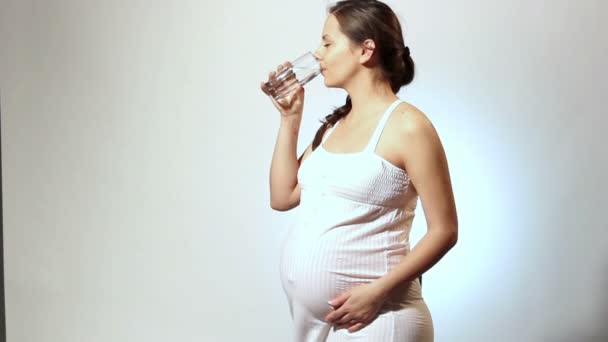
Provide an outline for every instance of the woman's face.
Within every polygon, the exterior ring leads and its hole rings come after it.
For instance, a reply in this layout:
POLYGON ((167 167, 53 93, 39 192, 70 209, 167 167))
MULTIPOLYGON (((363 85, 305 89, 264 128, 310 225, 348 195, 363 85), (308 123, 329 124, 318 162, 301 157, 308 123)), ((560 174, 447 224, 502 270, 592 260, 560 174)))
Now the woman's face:
POLYGON ((327 18, 325 22, 322 35, 321 46, 315 51, 314 56, 319 60, 324 78, 326 87, 338 87, 343 88, 346 83, 357 70, 359 63, 355 52, 350 50, 350 41, 339 29, 339 24, 334 15, 330 14, 327 18))

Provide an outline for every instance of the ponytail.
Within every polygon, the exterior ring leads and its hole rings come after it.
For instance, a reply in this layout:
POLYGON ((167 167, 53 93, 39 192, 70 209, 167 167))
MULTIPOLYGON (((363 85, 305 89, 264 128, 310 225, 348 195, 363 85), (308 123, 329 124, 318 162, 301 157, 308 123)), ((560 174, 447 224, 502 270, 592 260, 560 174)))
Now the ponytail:
POLYGON ((321 122, 322 124, 316 133, 312 145, 313 152, 321 143, 323 136, 328 128, 334 126, 340 119, 344 117, 349 113, 352 108, 352 104, 351 99, 349 94, 346 99, 346 103, 342 106, 334 109, 333 113, 327 115, 321 122))

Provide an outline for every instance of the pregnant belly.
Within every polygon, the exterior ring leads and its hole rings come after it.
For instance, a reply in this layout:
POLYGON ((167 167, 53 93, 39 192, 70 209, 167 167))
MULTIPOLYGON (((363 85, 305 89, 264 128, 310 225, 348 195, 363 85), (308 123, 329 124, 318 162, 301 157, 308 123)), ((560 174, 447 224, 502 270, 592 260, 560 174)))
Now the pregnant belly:
POLYGON ((280 266, 280 274, 283 288, 289 299, 297 301, 306 308, 316 318, 322 320, 332 309, 327 302, 353 287, 373 281, 386 273, 386 258, 383 250, 377 247, 340 242, 330 236, 324 236, 312 238, 298 238, 291 236, 286 240, 281 255, 280 266))

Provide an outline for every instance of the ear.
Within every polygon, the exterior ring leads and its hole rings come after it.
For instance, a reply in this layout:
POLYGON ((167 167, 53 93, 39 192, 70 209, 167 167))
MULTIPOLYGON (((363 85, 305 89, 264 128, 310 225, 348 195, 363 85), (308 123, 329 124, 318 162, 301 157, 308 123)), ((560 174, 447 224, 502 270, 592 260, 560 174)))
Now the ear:
POLYGON ((361 46, 360 59, 360 63, 364 63, 368 62, 372 58, 375 48, 375 42, 371 39, 366 39, 361 46))

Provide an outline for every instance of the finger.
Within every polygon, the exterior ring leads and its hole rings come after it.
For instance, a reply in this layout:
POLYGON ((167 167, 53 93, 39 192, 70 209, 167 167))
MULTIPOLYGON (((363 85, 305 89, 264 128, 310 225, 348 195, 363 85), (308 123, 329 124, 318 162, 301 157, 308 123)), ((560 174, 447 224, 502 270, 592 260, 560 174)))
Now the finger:
POLYGON ((275 73, 276 72, 273 71, 269 72, 267 81, 266 82, 268 86, 272 87, 274 86, 275 78, 275 73))
POLYGON ((273 79, 273 86, 279 90, 281 89, 279 88, 284 88, 294 83, 294 81, 297 81, 295 73, 291 69, 287 69, 278 73, 273 79))
POLYGON ((290 70, 288 74, 285 79, 284 78, 283 84, 290 86, 288 87, 292 87, 297 83, 299 83, 298 79, 297 79, 295 74, 290 70))
POLYGON ((273 91, 269 86, 267 82, 262 82, 260 86, 262 90, 266 95, 271 96, 273 95, 273 91))
POLYGON ((290 82, 290 85, 284 89, 287 89, 285 90, 293 94, 297 93, 299 84, 299 82, 295 81, 294 82, 290 82))
POLYGON ((336 306, 340 306, 350 297, 350 293, 349 292, 345 292, 341 294, 337 297, 338 298, 333 299, 330 304, 332 304, 336 306))
POLYGON ((348 324, 349 322, 354 321, 351 317, 353 316, 349 313, 348 313, 346 314, 340 318, 341 319, 336 320, 336 323, 341 325, 344 324, 348 324))
POLYGON ((346 328, 353 326, 358 323, 356 320, 352 319, 346 323, 335 326, 339 329, 346 328))
POLYGON ((358 323, 353 326, 349 328, 348 329, 349 332, 352 333, 361 329, 364 327, 364 323, 358 323))
POLYGON ((280 74, 285 71, 286 68, 287 70, 286 63, 284 63, 277 66, 277 71, 276 73, 277 75, 280 74))
POLYGON ((300 86, 296 84, 296 85, 289 89, 288 91, 289 95, 287 99, 288 102, 290 106, 296 103, 296 102, 298 98, 298 86, 300 86))
POLYGON ((342 307, 326 316, 326 320, 329 322, 336 322, 340 320, 345 314, 347 314, 346 310, 342 307))
POLYGON ((294 104, 298 103, 297 104, 301 103, 302 98, 301 93, 301 89, 302 89, 301 85, 297 84, 292 91, 292 103, 294 104))
POLYGON ((270 95, 269 92, 269 90, 265 82, 261 82, 260 87, 263 92, 268 95, 270 95))
POLYGON ((264 82, 261 83, 261 88, 265 94, 271 97, 274 97, 276 93, 275 92, 275 91, 268 83, 264 82))
POLYGON ((282 77, 282 82, 285 83, 294 84, 292 83, 297 82, 296 75, 291 69, 288 69, 282 77))
POLYGON ((282 71, 278 70, 276 71, 271 71, 269 74, 269 82, 273 84, 273 85, 277 83, 278 82, 278 78, 281 72, 282 71))
POLYGON ((304 94, 304 87, 300 84, 299 84, 296 91, 297 94, 302 95, 304 94))
POLYGON ((287 80, 280 83, 275 86, 275 90, 280 93, 282 93, 288 91, 293 88, 294 88, 294 85, 298 83, 296 79, 295 78, 292 80, 287 80))
POLYGON ((279 78, 282 80, 286 79, 287 77, 292 75, 293 74, 292 67, 293 65, 289 62, 287 61, 277 66, 277 76, 281 76, 279 78), (286 72, 289 72, 289 74, 285 75, 280 75, 286 72))

